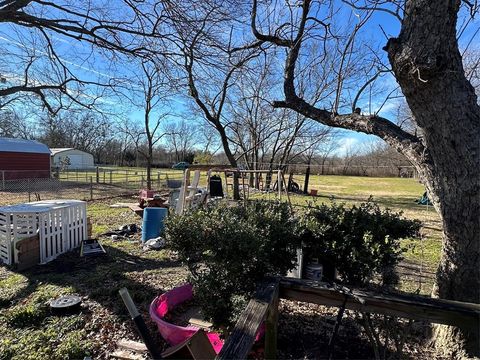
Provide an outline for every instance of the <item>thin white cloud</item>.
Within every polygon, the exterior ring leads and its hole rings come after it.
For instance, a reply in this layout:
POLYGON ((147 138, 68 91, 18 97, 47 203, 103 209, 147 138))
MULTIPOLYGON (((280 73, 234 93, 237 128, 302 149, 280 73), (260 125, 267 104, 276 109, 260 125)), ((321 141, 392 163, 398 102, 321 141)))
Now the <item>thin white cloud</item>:
POLYGON ((334 154, 337 156, 343 157, 344 156, 348 153, 353 151, 354 149, 360 145, 360 141, 356 138, 352 137, 346 137, 338 141, 339 147, 335 150, 334 154))

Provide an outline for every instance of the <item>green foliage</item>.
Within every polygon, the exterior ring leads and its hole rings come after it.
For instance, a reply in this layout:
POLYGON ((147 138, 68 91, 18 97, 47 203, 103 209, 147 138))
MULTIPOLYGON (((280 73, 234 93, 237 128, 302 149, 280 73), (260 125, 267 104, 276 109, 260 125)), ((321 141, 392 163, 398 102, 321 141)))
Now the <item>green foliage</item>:
POLYGON ((180 216, 169 217, 165 225, 165 236, 170 248, 178 252, 180 257, 188 266, 191 272, 190 280, 194 286, 196 297, 206 315, 217 325, 227 325, 233 322, 234 309, 245 305, 244 299, 251 296, 258 282, 268 275, 284 274, 294 266, 299 239, 296 233, 297 221, 287 204, 262 201, 255 201, 243 206, 218 205, 192 211, 180 216))
POLYGON ((420 228, 420 221, 404 219, 401 213, 395 213, 388 210, 381 210, 378 205, 370 201, 348 208, 343 204, 334 203, 330 206, 324 205, 310 205, 301 221, 302 225, 302 237, 305 253, 310 256, 318 258, 322 261, 333 264, 341 277, 348 284, 363 285, 367 282, 376 274, 381 274, 384 284, 395 283, 397 279, 391 269, 400 261, 402 252, 399 239, 415 236, 420 228))

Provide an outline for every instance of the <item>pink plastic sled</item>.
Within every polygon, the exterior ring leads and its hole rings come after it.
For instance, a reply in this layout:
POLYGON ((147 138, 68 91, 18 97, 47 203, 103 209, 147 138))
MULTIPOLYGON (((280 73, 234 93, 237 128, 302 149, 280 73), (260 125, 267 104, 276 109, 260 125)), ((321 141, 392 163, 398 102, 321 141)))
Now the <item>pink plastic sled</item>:
MULTIPOLYGON (((172 324, 162 319, 168 314, 169 310, 170 311, 180 304, 193 298, 193 289, 191 284, 186 284, 175 288, 155 298, 151 303, 149 312, 152 319, 157 325, 159 331, 163 338, 172 346, 176 345, 192 337, 200 328, 193 326, 184 327, 172 324)), ((223 341, 217 332, 208 332, 207 336, 217 355, 223 347, 223 341)), ((265 330, 264 324, 261 325, 256 335, 256 342, 263 337, 265 330)))

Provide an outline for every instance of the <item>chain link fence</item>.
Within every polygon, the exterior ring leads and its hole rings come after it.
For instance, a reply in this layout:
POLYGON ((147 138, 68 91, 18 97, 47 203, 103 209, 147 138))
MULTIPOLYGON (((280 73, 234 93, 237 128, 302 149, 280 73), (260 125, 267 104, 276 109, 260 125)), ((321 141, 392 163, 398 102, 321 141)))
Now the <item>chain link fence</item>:
MULTIPOLYGON (((147 177, 145 171, 102 168, 95 169, 61 171, 57 169, 52 170, 52 177, 10 179, 7 174, 2 177, 0 184, 0 205, 8 205, 41 200, 60 199, 96 200, 120 196, 131 196, 138 194, 139 190, 147 187, 147 177)), ((182 179, 182 171, 172 171, 168 169, 164 171, 152 171, 151 178, 151 188, 158 190, 165 188, 167 179, 182 179)))

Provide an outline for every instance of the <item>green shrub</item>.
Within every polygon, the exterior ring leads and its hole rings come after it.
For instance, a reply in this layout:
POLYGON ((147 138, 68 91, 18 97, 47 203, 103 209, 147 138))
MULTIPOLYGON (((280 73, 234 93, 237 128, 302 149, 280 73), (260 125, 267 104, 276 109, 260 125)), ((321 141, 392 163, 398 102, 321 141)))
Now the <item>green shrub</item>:
POLYGON ((211 319, 215 325, 230 325, 235 319, 235 308, 243 309, 246 299, 251 296, 257 285, 265 276, 284 274, 295 265, 296 249, 299 244, 299 238, 297 234, 297 221, 287 204, 274 202, 256 201, 243 206, 230 206, 224 205, 212 206, 188 212, 181 216, 172 216, 165 222, 165 237, 170 248, 178 252, 180 259, 186 263, 191 273, 189 280, 194 286, 196 298, 207 317, 211 319))
POLYGON ((357 285, 364 285, 376 274, 381 275, 384 284, 394 284, 397 279, 393 268, 401 259, 402 250, 398 239, 416 236, 420 228, 420 221, 404 219, 401 213, 395 213, 388 210, 381 210, 378 205, 370 201, 347 209, 344 204, 320 205, 311 205, 301 219, 302 237, 304 252, 309 258, 317 258, 323 263, 334 266, 343 280, 347 283, 357 285))

